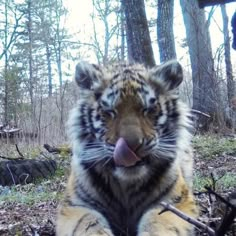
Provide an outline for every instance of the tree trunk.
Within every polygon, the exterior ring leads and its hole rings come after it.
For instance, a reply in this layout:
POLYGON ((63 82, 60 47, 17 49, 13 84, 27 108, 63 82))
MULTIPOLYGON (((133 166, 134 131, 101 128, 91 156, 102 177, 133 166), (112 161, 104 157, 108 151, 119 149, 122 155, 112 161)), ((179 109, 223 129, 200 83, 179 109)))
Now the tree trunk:
POLYGON ((63 31, 60 26, 61 16, 59 12, 62 6, 62 2, 63 1, 59 0, 57 1, 56 2, 56 6, 58 9, 58 11, 56 11, 56 27, 55 38, 55 42, 54 46, 56 58, 57 67, 59 79, 60 92, 61 91, 63 82, 62 73, 62 41, 63 35, 62 37, 63 31))
POLYGON ((130 61, 134 61, 136 62, 145 64, 147 66, 155 66, 155 61, 152 48, 151 42, 148 25, 146 16, 144 0, 134 0, 130 1, 124 0, 120 0, 125 13, 126 27, 127 34, 128 56, 130 61))
MULTIPOLYGON (((5 64, 4 67, 4 93, 4 122, 6 125, 9 121, 8 106, 9 108, 8 99, 8 89, 9 91, 8 84, 8 78, 7 74, 8 70, 8 54, 7 49, 4 55, 5 62, 3 63, 5 64)), ((6 49, 8 40, 8 5, 8 1, 6 0, 5 3, 5 19, 4 36, 4 50, 6 49)))
MULTIPOLYGON (((218 124, 219 120, 219 113, 218 109, 219 95, 218 87, 216 79, 216 74, 214 70, 214 62, 213 62, 211 45, 209 32, 206 21, 204 11, 198 8, 197 1, 193 0, 180 0, 186 31, 187 42, 188 44, 190 56, 192 70, 193 92, 193 108, 202 112, 207 113, 211 116, 211 120, 218 124)), ((203 125, 203 129, 208 129, 207 118, 203 116, 199 122, 203 125)))
POLYGON ((47 61, 48 77, 48 96, 51 97, 52 95, 52 76, 51 61, 51 53, 50 48, 48 44, 46 44, 46 53, 47 61))
POLYGON ((225 59, 227 84, 227 92, 229 105, 231 105, 230 102, 235 95, 235 83, 233 77, 232 65, 231 61, 230 52, 230 40, 228 26, 228 22, 229 22, 226 10, 225 5, 221 5, 221 9, 223 24, 224 42, 224 51, 225 59))
POLYGON ((160 61, 163 62, 167 61, 171 59, 176 59, 176 54, 174 37, 173 26, 173 20, 174 4, 174 0, 158 0, 158 4, 157 29, 158 44, 159 48, 160 57, 160 61))
POLYGON ((29 48, 29 59, 28 57, 29 63, 29 90, 31 106, 31 114, 34 121, 35 116, 34 107, 34 90, 33 69, 33 47, 32 30, 32 18, 31 14, 32 8, 31 0, 28 0, 27 5, 28 3, 28 17, 27 28, 28 32, 29 48))

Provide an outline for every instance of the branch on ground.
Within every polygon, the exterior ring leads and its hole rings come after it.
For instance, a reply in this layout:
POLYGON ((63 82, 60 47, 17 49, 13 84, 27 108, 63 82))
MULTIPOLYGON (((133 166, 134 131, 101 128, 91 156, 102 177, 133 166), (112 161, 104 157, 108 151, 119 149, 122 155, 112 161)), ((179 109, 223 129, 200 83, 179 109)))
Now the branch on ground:
POLYGON ((208 194, 211 194, 215 196, 215 197, 226 205, 224 216, 222 219, 220 224, 217 230, 217 235, 225 235, 225 233, 229 230, 230 226, 234 223, 234 219, 236 218, 236 205, 234 202, 236 198, 235 193, 233 193, 229 196, 229 200, 227 200, 214 191, 214 190, 207 186, 205 186, 206 189, 208 194))
POLYGON ((173 205, 163 202, 161 202, 160 205, 162 205, 164 208, 164 210, 159 213, 161 214, 165 211, 170 211, 172 212, 184 220, 195 226, 203 231, 208 233, 208 235, 213 236, 217 236, 217 234, 213 229, 209 227, 205 224, 187 215, 173 206, 173 205))

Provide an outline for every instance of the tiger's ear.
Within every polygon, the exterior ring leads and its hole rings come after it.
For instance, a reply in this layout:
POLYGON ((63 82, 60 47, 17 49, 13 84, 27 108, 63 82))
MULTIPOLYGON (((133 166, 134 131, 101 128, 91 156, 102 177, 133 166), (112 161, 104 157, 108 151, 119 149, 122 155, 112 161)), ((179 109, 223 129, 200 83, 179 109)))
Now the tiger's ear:
POLYGON ((75 76, 75 80, 79 87, 83 89, 90 90, 94 90, 102 85, 102 72, 99 66, 82 61, 76 65, 75 76))
POLYGON ((151 75, 150 77, 151 81, 155 83, 155 82, 162 85, 167 91, 172 90, 176 88, 180 85, 183 80, 183 70, 181 64, 174 60, 171 60, 161 65, 157 66, 151 69, 151 75))

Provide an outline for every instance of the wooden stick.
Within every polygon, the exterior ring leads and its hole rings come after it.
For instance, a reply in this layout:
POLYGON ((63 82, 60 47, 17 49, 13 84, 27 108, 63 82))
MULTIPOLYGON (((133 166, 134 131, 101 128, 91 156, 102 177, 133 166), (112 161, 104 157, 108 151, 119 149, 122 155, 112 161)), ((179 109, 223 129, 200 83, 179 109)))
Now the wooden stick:
MULTIPOLYGON (((161 205, 166 209, 164 210, 168 210, 172 212, 184 220, 194 225, 198 228, 203 230, 203 231, 208 233, 208 235, 213 236, 217 236, 216 232, 211 228, 209 227, 205 224, 187 215, 173 206, 167 203, 163 202, 161 202, 160 205, 161 205)), ((160 214, 161 214, 164 212, 162 211, 160 214)))

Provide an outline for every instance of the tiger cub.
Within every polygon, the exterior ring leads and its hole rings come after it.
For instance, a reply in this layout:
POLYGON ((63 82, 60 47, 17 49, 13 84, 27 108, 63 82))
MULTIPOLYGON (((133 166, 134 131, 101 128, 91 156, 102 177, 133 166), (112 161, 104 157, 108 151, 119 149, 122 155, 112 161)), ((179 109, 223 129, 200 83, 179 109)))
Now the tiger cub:
POLYGON ((159 214, 163 209, 159 202, 164 201, 173 205, 178 209, 190 216, 197 217, 197 211, 192 192, 192 158, 189 110, 179 99, 175 90, 183 80, 183 71, 181 65, 175 61, 171 61, 150 69, 138 64, 129 65, 123 64, 104 67, 84 62, 79 63, 76 67, 75 79, 79 88, 80 99, 71 113, 68 124, 69 130, 69 135, 73 145, 73 156, 71 164, 71 171, 64 200, 61 204, 58 212, 56 232, 60 236, 171 236, 193 236, 193 227, 170 211, 159 214))

